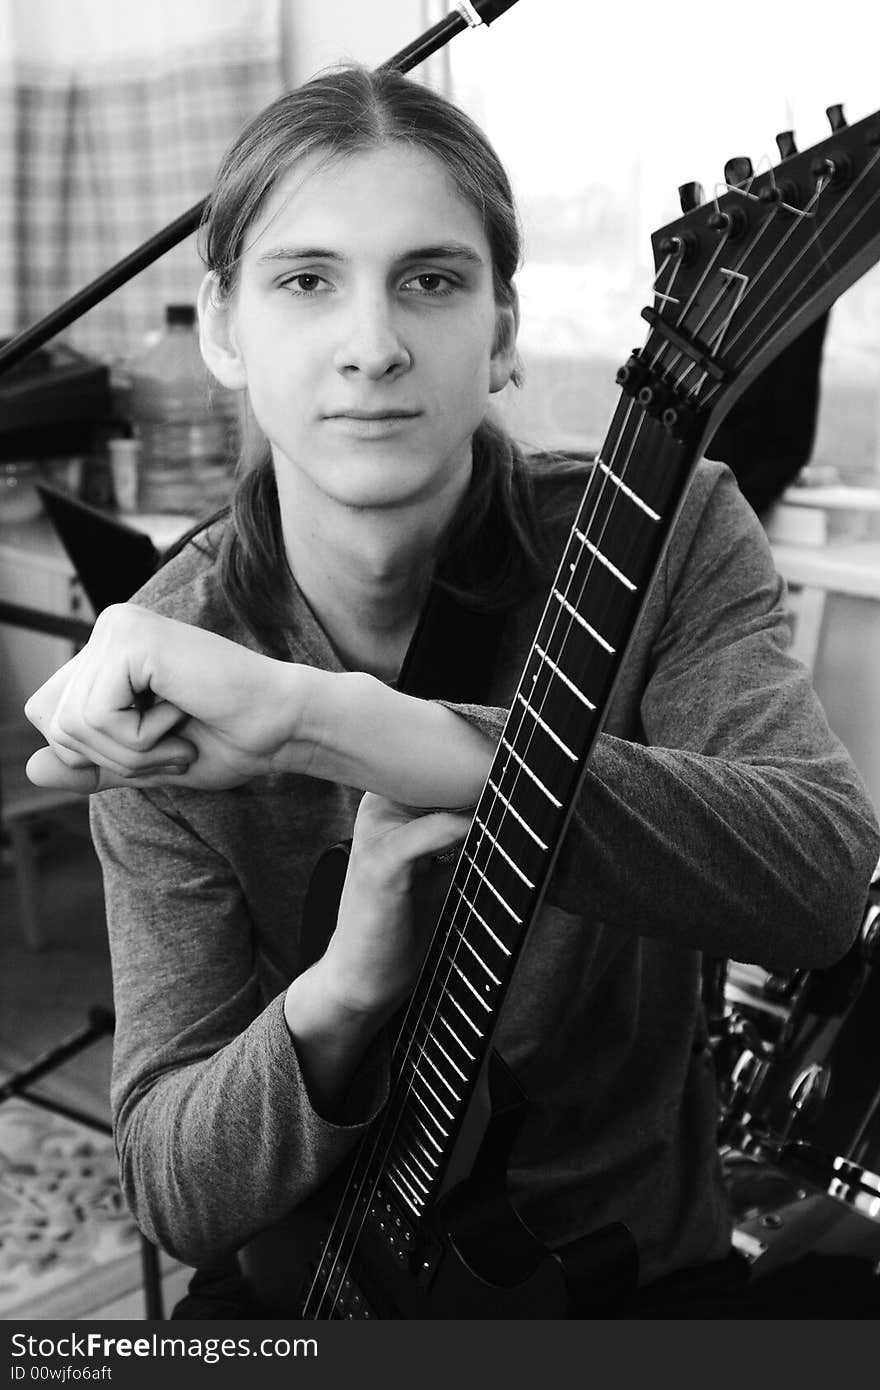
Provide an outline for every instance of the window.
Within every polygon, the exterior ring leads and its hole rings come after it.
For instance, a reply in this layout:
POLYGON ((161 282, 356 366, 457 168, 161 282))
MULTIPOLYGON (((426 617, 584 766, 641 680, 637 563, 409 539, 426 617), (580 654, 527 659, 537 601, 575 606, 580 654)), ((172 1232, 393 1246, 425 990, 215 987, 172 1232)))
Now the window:
MULTIPOLYGON (((523 311, 521 342, 527 381, 521 392, 505 391, 504 409, 515 431, 530 442, 565 447, 598 447, 617 396, 613 372, 644 335, 639 309, 649 302, 653 272, 650 233, 680 214, 677 187, 698 179, 710 196, 729 156, 749 154, 756 168, 778 162, 774 133, 793 128, 802 150, 828 134, 825 107, 842 101, 852 122, 880 107, 877 79, 877 22, 858 0, 841 0, 832 10, 811 2, 793 7, 743 0, 735 7, 661 8, 641 0, 622 5, 595 6, 582 0, 523 0, 489 27, 462 35, 449 46, 452 94, 487 130, 511 173, 524 217, 526 263, 519 280, 523 311)), ((876 266, 835 305, 825 346, 820 419, 812 462, 833 466, 847 482, 880 482, 880 271, 876 266)))

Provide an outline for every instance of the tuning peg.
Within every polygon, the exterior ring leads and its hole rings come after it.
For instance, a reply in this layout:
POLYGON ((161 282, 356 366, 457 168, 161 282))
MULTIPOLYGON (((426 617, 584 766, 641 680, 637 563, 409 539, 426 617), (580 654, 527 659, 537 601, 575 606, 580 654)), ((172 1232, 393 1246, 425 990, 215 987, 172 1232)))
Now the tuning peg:
POLYGON ((835 132, 846 127, 847 123, 842 104, 836 104, 826 108, 826 114, 833 132, 835 132))
POLYGON ((705 199, 704 189, 701 183, 695 181, 679 185, 678 193, 682 212, 686 214, 700 206, 705 199))
POLYGON ((751 160, 746 155, 730 159, 724 166, 724 174, 725 182, 730 186, 735 186, 746 182, 753 177, 753 168, 751 160))
POLYGON ((783 160, 797 153, 797 148, 793 131, 783 131, 776 135, 776 142, 780 155, 783 160))

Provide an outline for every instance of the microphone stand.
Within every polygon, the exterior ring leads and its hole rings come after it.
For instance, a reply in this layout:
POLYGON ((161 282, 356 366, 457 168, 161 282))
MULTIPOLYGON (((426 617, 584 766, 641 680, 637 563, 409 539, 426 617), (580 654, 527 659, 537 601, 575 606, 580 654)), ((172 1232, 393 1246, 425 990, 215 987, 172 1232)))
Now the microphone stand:
MULTIPOLYGON (((167 226, 40 320, 12 337, 0 350, 0 376, 198 229, 207 205, 206 198, 182 214, 167 226)), ((444 46, 457 34, 467 28, 490 23, 513 6, 518 0, 462 0, 450 14, 380 66, 378 70, 409 71, 444 46)))

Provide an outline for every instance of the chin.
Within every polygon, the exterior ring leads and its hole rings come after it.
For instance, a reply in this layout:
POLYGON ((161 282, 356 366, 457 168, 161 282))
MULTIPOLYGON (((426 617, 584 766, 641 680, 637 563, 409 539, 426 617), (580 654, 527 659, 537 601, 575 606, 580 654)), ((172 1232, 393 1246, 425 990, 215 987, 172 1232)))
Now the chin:
POLYGON ((327 470, 319 484, 323 490, 343 504, 359 507, 398 506, 432 500, 450 487, 451 475, 432 462, 421 467, 413 458, 410 451, 394 457, 349 459, 327 470))

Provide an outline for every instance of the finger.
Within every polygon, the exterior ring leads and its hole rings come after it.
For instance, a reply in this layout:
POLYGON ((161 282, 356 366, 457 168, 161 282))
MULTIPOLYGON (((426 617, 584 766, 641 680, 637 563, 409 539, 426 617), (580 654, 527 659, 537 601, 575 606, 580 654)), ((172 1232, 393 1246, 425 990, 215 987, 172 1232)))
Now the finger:
MULTIPOLYGON (((178 708, 164 701, 159 701, 146 710, 138 708, 137 704, 120 711, 114 711, 104 707, 94 687, 84 705, 78 727, 71 724, 68 717, 65 732, 82 742, 97 740, 102 736, 108 740, 107 747, 126 748, 135 753, 145 753, 151 751, 170 733, 188 718, 178 708)), ((59 723, 64 724, 64 718, 59 718, 59 723)))
POLYGON ((455 813, 437 812, 418 817, 407 822, 397 824, 378 834, 377 841, 383 844, 383 849, 392 852, 400 861, 409 862, 444 851, 463 840, 470 826, 470 818, 455 813))
POLYGON ((180 764, 153 764, 134 776, 123 769, 116 770, 86 763, 74 767, 60 760, 51 748, 46 747, 33 754, 26 765, 26 774, 33 785, 89 795, 104 790, 139 787, 153 787, 177 783, 186 785, 186 768, 180 764))
POLYGON ((174 734, 166 738, 159 737, 163 724, 179 722, 168 711, 144 732, 141 728, 144 717, 135 710, 129 710, 107 717, 104 722, 110 729, 93 727, 60 709, 42 732, 59 758, 70 766, 77 766, 84 762, 95 763, 126 775, 145 774, 149 768, 172 763, 191 763, 197 754, 191 741, 174 734))
POLYGON ((136 751, 103 735, 94 733, 85 739, 77 739, 53 728, 45 733, 55 757, 67 766, 73 768, 91 765, 97 765, 127 778, 146 775, 159 766, 177 765, 185 768, 195 760, 197 751, 192 743, 179 737, 169 738, 144 751, 136 751))
POLYGON ((40 687, 29 697, 24 707, 25 717, 42 732, 51 720, 73 676, 79 670, 86 649, 83 649, 61 667, 40 687))
POLYGON ((86 763, 74 767, 66 763, 57 756, 50 747, 39 749, 30 757, 25 768, 26 774, 31 783, 39 787, 70 791, 88 795, 96 790, 98 783, 98 770, 94 765, 86 763))

